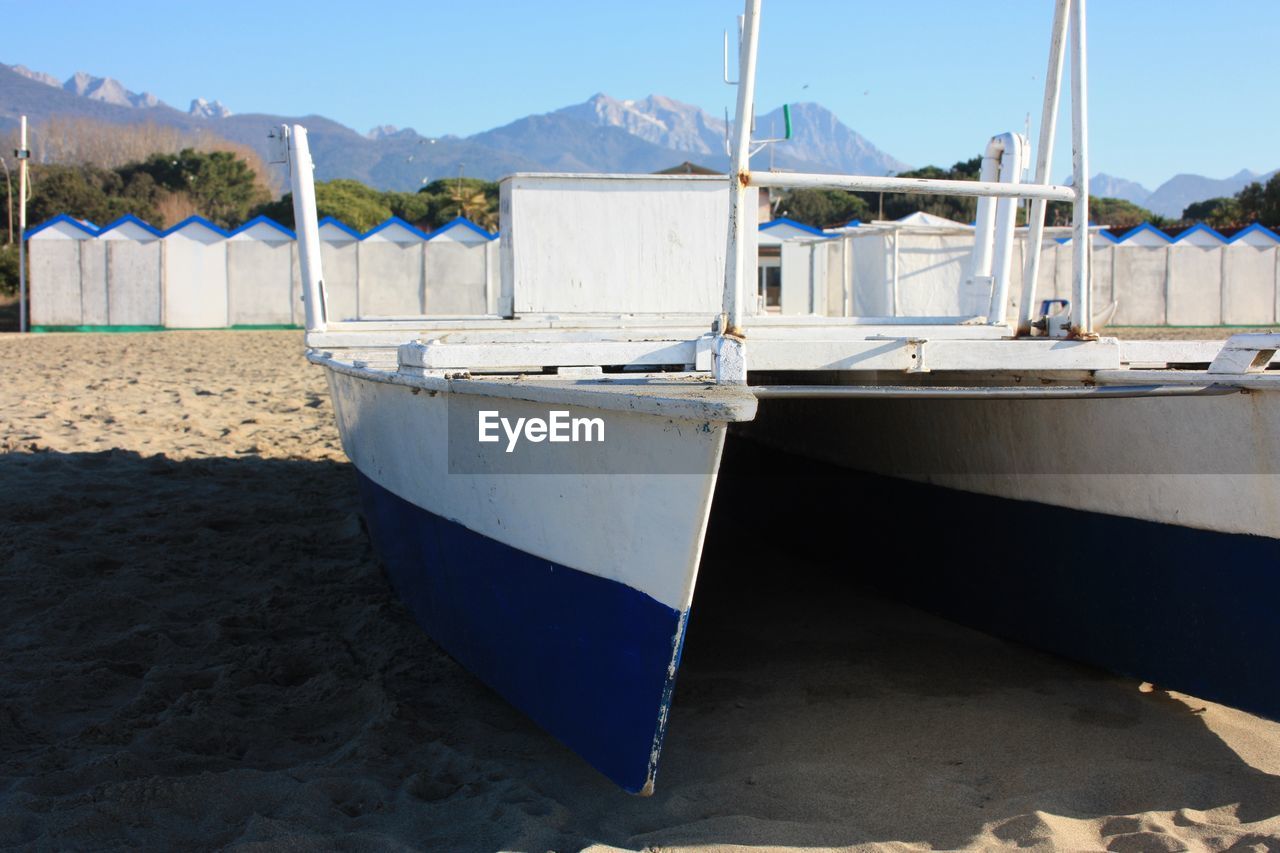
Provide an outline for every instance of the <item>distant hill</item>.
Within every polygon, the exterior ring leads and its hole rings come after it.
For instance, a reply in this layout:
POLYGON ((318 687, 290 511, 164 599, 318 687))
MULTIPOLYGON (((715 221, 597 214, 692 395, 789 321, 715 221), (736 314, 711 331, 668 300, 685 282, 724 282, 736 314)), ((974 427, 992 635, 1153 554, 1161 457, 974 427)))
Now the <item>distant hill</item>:
MULTIPOLYGON (((842 123, 833 112, 816 103, 801 103, 791 105, 794 139, 776 146, 776 157, 780 166, 784 158, 823 167, 824 172, 864 174, 874 176, 880 176, 909 170, 911 166, 880 150, 864 137, 842 123)), ((785 126, 782 107, 761 115, 757 119, 757 136, 774 135, 781 136, 785 126)), ((951 164, 940 163, 944 167, 951 164)))
MULTIPOLYGON (((281 123, 298 122, 308 126, 319 179, 354 178, 381 189, 413 190, 430 181, 459 173, 492 180, 515 171, 655 172, 688 161, 720 171, 727 170, 724 120, 696 107, 655 93, 639 100, 619 100, 601 92, 583 102, 541 115, 531 115, 468 137, 424 137, 413 130, 384 125, 363 134, 325 117, 236 114, 217 100, 193 99, 187 111, 173 108, 149 93, 131 91, 116 79, 78 72, 66 81, 25 67, 0 64, 0 130, 15 126, 19 115, 27 114, 36 126, 51 118, 82 118, 118 124, 152 122, 194 132, 210 132, 268 155, 268 133, 281 123)), ((792 105, 794 138, 756 157, 756 165, 813 171, 880 175, 907 170, 910 166, 881 150, 818 103, 792 105)), ((1126 199, 1173 219, 1190 203, 1236 193, 1249 182, 1270 177, 1245 170, 1221 181, 1196 175, 1178 175, 1153 191, 1125 179, 1099 173, 1090 182, 1093 195, 1126 199)), ((781 108, 757 116, 757 137, 782 135, 784 122, 781 108)))
POLYGON ((725 123, 697 107, 658 95, 651 95, 641 100, 621 100, 599 93, 582 103, 560 109, 552 114, 565 116, 589 125, 619 128, 632 135, 662 148, 703 155, 724 156, 725 123))
MULTIPOLYGON (((698 108, 657 94, 632 102, 599 94, 582 103, 542 115, 532 115, 469 137, 425 137, 412 130, 383 125, 364 135, 324 117, 236 114, 219 102, 196 98, 185 113, 147 93, 135 93, 116 80, 80 72, 65 82, 25 67, 0 65, 0 128, 15 126, 18 115, 27 114, 36 126, 51 118, 83 118, 118 124, 152 122, 192 131, 208 131, 268 154, 267 133, 280 123, 296 121, 308 126, 319 179, 353 178, 383 189, 412 190, 432 180, 457 174, 460 163, 466 175, 491 179, 516 171, 654 172, 688 160, 721 171, 727 170, 724 121, 698 108)), ((793 106, 795 139, 775 148, 772 161, 777 167, 829 171, 863 171, 878 175, 907 168, 906 164, 881 151, 818 104, 793 106)), ((760 134, 782 126, 780 109, 759 117, 760 134)))
POLYGON ((1164 183, 1152 193, 1146 206, 1154 212, 1172 218, 1180 217, 1187 206, 1195 202, 1221 197, 1234 195, 1250 183, 1257 181, 1266 182, 1276 171, 1261 174, 1245 169, 1225 179, 1214 179, 1192 174, 1179 174, 1164 183))
POLYGON ((1146 208, 1152 191, 1135 182, 1101 173, 1092 177, 1089 183, 1089 192, 1093 197, 1123 199, 1146 208))
MULTIPOLYGON (((1163 183, 1152 192, 1140 184, 1121 178, 1099 173, 1090 180, 1090 194, 1096 197, 1118 198, 1130 201, 1159 215, 1172 219, 1178 219, 1189 204, 1214 198, 1233 196, 1250 183, 1257 181, 1264 182, 1277 172, 1256 173, 1246 169, 1224 179, 1215 179, 1193 174, 1179 174, 1163 183)), ((1071 182, 1069 175, 1062 183, 1069 186, 1071 182)))
MULTIPOLYGON (((624 130, 629 134, 661 147, 695 155, 698 162, 723 170, 729 165, 725 147, 726 124, 723 119, 712 116, 700 108, 659 95, 652 95, 640 100, 618 100, 604 94, 597 94, 584 103, 564 108, 552 114, 569 117, 584 123, 624 130)), ((775 146, 772 154, 774 165, 783 168, 820 169, 824 171, 879 175, 907 170, 910 166, 878 149, 869 141, 846 126, 829 110, 814 102, 792 105, 793 139, 775 146)), ((783 136, 785 127, 782 108, 757 116, 756 137, 783 136)), ((769 154, 762 154, 756 163, 765 163, 769 154)))

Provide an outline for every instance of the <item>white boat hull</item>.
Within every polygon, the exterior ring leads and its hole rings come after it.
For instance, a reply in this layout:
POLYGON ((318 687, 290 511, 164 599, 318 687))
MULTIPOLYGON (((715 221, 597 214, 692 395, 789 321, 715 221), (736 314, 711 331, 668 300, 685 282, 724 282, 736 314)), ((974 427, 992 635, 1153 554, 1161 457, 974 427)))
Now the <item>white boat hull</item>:
POLYGON ((625 789, 647 794, 652 788, 726 428, 724 423, 556 405, 573 416, 604 417, 604 442, 596 448, 576 446, 557 458, 553 474, 540 454, 506 454, 502 446, 475 443, 477 412, 499 408, 505 417, 547 415, 548 405, 528 401, 424 390, 329 370, 329 381, 344 449, 357 468, 365 514, 374 543, 400 596, 429 634, 458 661, 625 789))

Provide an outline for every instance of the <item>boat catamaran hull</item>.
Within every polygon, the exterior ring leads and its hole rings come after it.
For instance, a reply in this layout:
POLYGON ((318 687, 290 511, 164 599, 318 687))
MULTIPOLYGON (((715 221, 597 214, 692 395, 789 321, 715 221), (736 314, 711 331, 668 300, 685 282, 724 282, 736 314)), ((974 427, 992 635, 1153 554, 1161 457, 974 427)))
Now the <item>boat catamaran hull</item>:
POLYGON ((702 381, 645 396, 643 387, 620 382, 627 394, 583 390, 568 382, 527 389, 521 382, 481 383, 402 375, 390 383, 386 374, 328 361, 330 389, 343 445, 358 472, 360 494, 371 537, 397 592, 426 631, 460 663, 629 792, 651 791, 728 421, 750 416, 756 401, 745 393, 707 400, 702 381), (506 452, 506 442, 477 442, 477 415, 492 409, 509 418, 546 418, 553 412, 600 422, 604 441, 592 452, 506 452))
POLYGON ((991 138, 978 182, 760 172, 749 168, 759 0, 746 0, 732 162, 729 178, 519 175, 502 182, 501 288, 485 317, 336 321, 326 317, 310 160, 304 128, 284 128, 298 226, 309 359, 327 370, 343 446, 356 469, 370 533, 398 593, 429 634, 457 660, 627 791, 651 793, 725 440, 734 433, 836 472, 778 487, 813 520, 811 531, 853 531, 853 544, 883 534, 903 556, 878 578, 924 604, 990 630, 1161 684, 1280 718, 1280 649, 1267 608, 1280 585, 1280 372, 1269 369, 1280 335, 1239 335, 1226 342, 1124 342, 1099 336, 1091 328, 1083 0, 1056 0, 1035 183, 1021 183, 1029 145, 1018 133, 991 138), (745 280, 754 268, 754 189, 811 187, 978 196, 975 244, 964 289, 990 300, 984 313, 957 317, 777 316, 762 312, 746 298, 745 280), (1030 251, 1014 312, 1013 236, 1018 198, 1031 199, 1028 245, 1041 244, 1046 201, 1073 203, 1073 290, 1067 315, 1032 317, 1040 253, 1030 251), (1073 186, 1047 184, 1068 32, 1072 46, 1073 186), (556 443, 544 425, 558 417, 600 427, 603 441, 556 443), (485 435, 489 416, 544 426, 521 443, 485 435), (564 233, 574 234, 576 252, 563 252, 564 233))

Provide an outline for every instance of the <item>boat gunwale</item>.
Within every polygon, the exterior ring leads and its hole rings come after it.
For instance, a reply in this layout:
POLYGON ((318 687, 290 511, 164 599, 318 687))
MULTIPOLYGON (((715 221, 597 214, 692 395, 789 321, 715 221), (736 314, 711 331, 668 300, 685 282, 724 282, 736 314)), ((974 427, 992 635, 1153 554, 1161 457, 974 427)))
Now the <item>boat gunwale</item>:
POLYGON ((461 371, 448 375, 406 373, 397 369, 381 369, 342 360, 330 353, 308 350, 307 361, 338 373, 380 383, 398 385, 434 394, 445 393, 488 397, 659 416, 692 421, 742 422, 754 419, 757 408, 756 396, 745 386, 716 385, 705 373, 613 374, 590 378, 517 374, 474 375, 461 371))

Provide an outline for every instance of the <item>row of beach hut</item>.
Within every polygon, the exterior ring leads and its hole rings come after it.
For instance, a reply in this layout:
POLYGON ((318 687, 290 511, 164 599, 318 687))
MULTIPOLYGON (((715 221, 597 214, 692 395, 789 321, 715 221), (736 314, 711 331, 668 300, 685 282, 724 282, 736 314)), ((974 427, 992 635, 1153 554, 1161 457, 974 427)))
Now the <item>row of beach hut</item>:
MULTIPOLYGON (((62 214, 29 232, 32 326, 35 330, 296 327, 304 323, 295 233, 262 216, 231 232, 195 216, 163 232, 130 215, 99 229, 62 214)), ((966 269, 973 238, 972 226, 919 213, 895 222, 859 223, 824 231, 782 218, 759 225, 760 311, 837 316, 948 316, 986 313, 988 295, 966 288, 966 269)), ((1201 224, 1171 236, 1146 223, 1119 236, 1101 229, 1092 235, 1094 305, 1117 324, 1156 326, 1280 325, 1280 236, 1257 224, 1228 238, 1201 224)), ((429 234, 395 217, 362 234, 331 217, 319 224, 328 314, 333 319, 492 314, 535 308, 512 299, 514 285, 503 281, 497 236, 460 217, 429 234)), ((522 284, 534 303, 547 302, 531 266, 552 264, 548 288, 579 281, 561 311, 583 310, 581 282, 593 282, 594 310, 636 310, 660 302, 659 310, 690 310, 688 292, 706 290, 709 305, 718 292, 716 271, 680 268, 678 294, 666 294, 658 283, 672 271, 631 282, 618 294, 615 226, 585 220, 568 229, 576 241, 611 247, 601 269, 584 270, 578 256, 593 257, 600 252, 563 252, 565 224, 554 217, 532 216, 524 225, 522 284), (689 279, 706 280, 707 288, 689 287, 689 279)), ((1070 231, 1054 228, 1042 245, 1038 298, 1066 298, 1070 293, 1070 231)), ((716 218, 700 208, 681 222, 687 237, 716 218)), ((1021 228, 1013 262, 1020 270, 1028 251, 1021 228)))
MULTIPOLYGON (((775 220, 762 226, 762 265, 777 264, 781 281, 778 309, 783 313, 822 313, 833 316, 909 316, 986 314, 989 292, 969 292, 966 276, 973 240, 973 226, 922 213, 893 222, 857 223, 824 232, 789 220, 775 220), (772 261, 763 252, 766 245, 775 245, 772 261)), ((1255 223, 1228 238, 1206 225, 1197 225, 1172 236, 1146 223, 1118 235, 1096 229, 1091 237, 1093 300, 1095 310, 1106 313, 1115 325, 1152 326, 1267 326, 1280 324, 1280 235, 1255 223)), ((1070 298, 1072 245, 1068 229, 1051 229, 1041 246, 1037 299, 1070 298)), ((1027 253, 1025 228, 1020 228, 1014 248, 1014 270, 1022 270, 1027 253)), ((1010 312, 1017 314, 1018 289, 1011 294, 1010 312)))
MULTIPOLYGON (((62 214, 28 232, 30 267, 30 323, 35 331, 110 329, 125 330, 287 327, 303 325, 300 270, 294 231, 261 216, 230 232, 201 217, 191 217, 164 232, 130 214, 100 228, 62 214)), ((497 308, 497 236, 459 217, 429 234, 395 217, 362 234, 332 217, 322 220, 320 230, 328 315, 335 319, 375 318, 432 314, 485 314, 497 308)))

